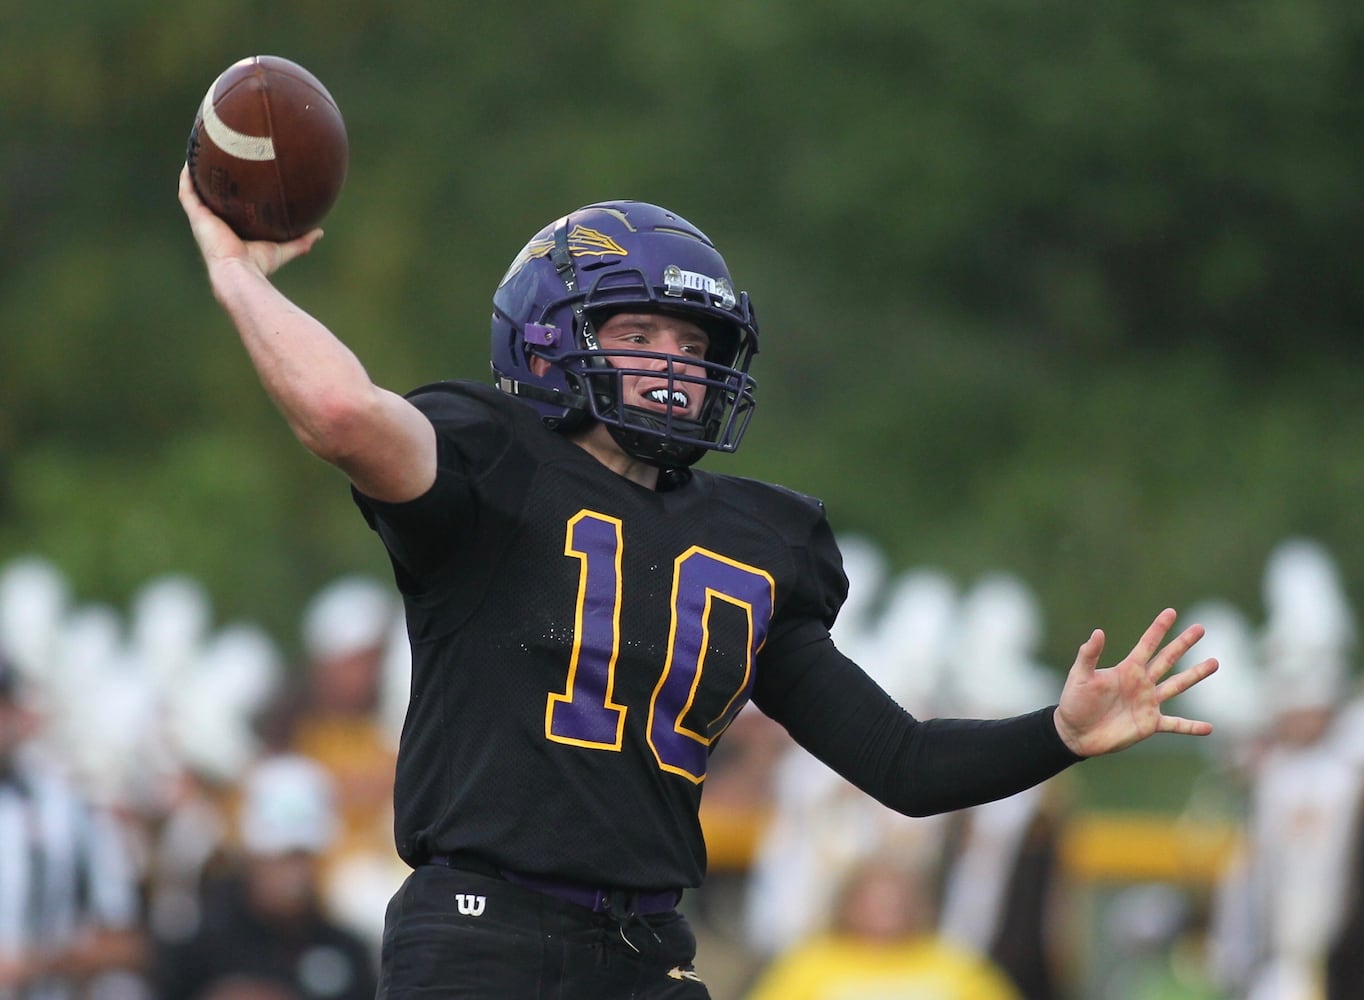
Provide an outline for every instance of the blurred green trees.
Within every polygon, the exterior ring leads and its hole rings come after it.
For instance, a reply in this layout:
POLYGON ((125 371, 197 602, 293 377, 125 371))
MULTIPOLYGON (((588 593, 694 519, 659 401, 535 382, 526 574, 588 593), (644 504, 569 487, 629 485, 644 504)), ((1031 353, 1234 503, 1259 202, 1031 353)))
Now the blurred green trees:
POLYGON ((937 563, 965 581, 991 567, 1018 571, 1040 591, 1057 662, 1098 623, 1123 642, 1161 606, 1225 595, 1255 615, 1263 557, 1285 535, 1307 532, 1333 548, 1359 593, 1364 399, 1360 384, 1364 233, 1364 8, 1335 0, 1087 4, 819 2, 498 4, 210 0, 196 4, 71 2, 0 10, 0 560, 34 550, 55 558, 86 596, 121 600, 140 582, 166 569, 200 574, 225 613, 261 619, 289 642, 300 603, 321 582, 346 569, 386 570, 338 475, 299 449, 271 409, 210 294, 173 193, 188 129, 207 84, 236 57, 265 51, 299 60, 325 81, 346 114, 352 142, 351 176, 316 254, 281 273, 278 284, 353 346, 378 382, 400 390, 438 377, 487 377, 487 306, 493 286, 522 241, 552 217, 600 197, 637 197, 666 204, 710 232, 755 300, 763 326, 760 411, 743 451, 706 467, 769 478, 825 498, 837 528, 876 537, 899 565, 937 563))

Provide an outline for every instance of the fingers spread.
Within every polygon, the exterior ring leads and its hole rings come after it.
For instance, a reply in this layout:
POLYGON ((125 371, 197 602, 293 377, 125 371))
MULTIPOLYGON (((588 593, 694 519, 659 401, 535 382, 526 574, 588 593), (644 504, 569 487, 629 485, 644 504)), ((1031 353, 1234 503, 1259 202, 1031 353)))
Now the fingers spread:
POLYGON ((1189 668, 1176 674, 1159 684, 1156 689, 1159 700, 1163 702, 1187 690, 1191 687, 1217 671, 1219 664, 1215 658, 1208 658, 1189 668))
POLYGON ((1148 672, 1153 682, 1168 673, 1205 634, 1203 625, 1191 625, 1161 650, 1159 654, 1151 661, 1148 672))
POLYGON ((1132 650, 1131 657, 1144 664, 1148 663, 1158 650, 1163 639, 1175 622, 1176 613, 1173 609, 1167 608, 1160 612, 1147 629, 1132 650))

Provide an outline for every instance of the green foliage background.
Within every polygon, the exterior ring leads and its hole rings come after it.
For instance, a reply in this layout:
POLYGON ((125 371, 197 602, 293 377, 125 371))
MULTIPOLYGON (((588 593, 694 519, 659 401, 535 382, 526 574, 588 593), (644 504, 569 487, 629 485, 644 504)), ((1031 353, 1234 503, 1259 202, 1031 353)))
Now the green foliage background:
POLYGON ((0 558, 39 551, 67 570, 83 598, 122 601, 149 576, 174 569, 203 577, 222 616, 258 618, 289 643, 302 602, 320 583, 347 569, 387 570, 337 474, 305 454, 269 406, 209 289, 173 193, 189 126, 206 86, 234 59, 259 52, 290 56, 323 78, 346 113, 352 148, 350 178, 317 252, 281 273, 278 284, 353 346, 378 382, 400 390, 440 376, 486 377, 490 291, 521 243, 552 217, 600 197, 637 197, 666 204, 709 231, 762 317, 761 409, 741 453, 706 465, 778 481, 826 499, 837 529, 878 539, 897 566, 939 564, 964 583, 988 569, 1012 569, 1035 586, 1047 616, 1048 658, 1061 664, 1097 623, 1125 642, 1161 607, 1225 596, 1256 617, 1265 555, 1287 535, 1309 534, 1330 546, 1359 594, 1364 396, 1360 389, 1364 6, 1339 0, 1122 0, 1093 4, 737 0, 733 3, 329 2, 78 0, 36 5, 0 2, 0 558))

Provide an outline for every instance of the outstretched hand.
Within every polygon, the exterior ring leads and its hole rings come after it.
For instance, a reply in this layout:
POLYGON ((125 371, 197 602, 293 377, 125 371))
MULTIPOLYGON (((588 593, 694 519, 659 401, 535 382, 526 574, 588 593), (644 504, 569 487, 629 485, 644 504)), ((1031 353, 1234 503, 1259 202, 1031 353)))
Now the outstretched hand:
POLYGON ((195 190, 186 164, 179 175, 178 198, 189 221, 193 235, 206 263, 211 267, 215 262, 236 259, 249 263, 267 277, 292 260, 309 252, 323 234, 322 229, 315 229, 291 241, 280 243, 265 241, 244 241, 235 234, 229 226, 203 203, 195 190))
POLYGON ((1167 608, 1158 615, 1132 650, 1120 663, 1108 668, 1097 668, 1105 643, 1104 631, 1096 629, 1081 647, 1067 677, 1054 718, 1059 736, 1073 752, 1086 757, 1117 751, 1158 733, 1206 735, 1212 732, 1211 723, 1164 715, 1161 705, 1217 671, 1218 662, 1210 657, 1166 679, 1167 675, 1204 633, 1202 625, 1191 625, 1162 648, 1161 644, 1176 619, 1175 611, 1167 608))

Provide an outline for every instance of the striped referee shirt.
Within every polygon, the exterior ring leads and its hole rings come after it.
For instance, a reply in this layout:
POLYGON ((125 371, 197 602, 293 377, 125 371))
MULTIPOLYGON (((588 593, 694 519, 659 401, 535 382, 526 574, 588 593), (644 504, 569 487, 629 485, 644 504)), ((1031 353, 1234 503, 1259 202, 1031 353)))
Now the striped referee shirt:
MULTIPOLYGON (((139 916, 136 877, 123 835, 113 817, 91 806, 54 766, 34 754, 21 751, 0 764, 0 963, 62 953, 84 934, 101 929, 132 930, 139 916)), ((70 986, 58 980, 47 980, 16 992, 0 985, 0 1000, 67 1000, 70 986)))

